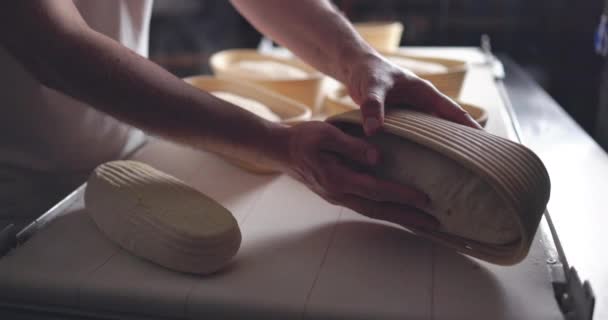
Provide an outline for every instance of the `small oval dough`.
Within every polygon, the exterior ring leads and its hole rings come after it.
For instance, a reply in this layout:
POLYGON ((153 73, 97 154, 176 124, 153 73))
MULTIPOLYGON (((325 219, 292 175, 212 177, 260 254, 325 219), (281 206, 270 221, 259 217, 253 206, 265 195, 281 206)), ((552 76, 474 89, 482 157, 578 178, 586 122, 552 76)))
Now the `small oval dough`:
POLYGON ((394 63, 401 67, 409 70, 418 75, 444 73, 448 72, 448 68, 442 64, 431 62, 414 59, 404 57, 390 56, 387 58, 394 63))
POLYGON ((287 80, 306 79, 310 77, 309 73, 302 69, 288 64, 270 60, 241 60, 229 66, 227 72, 249 79, 283 80, 287 80))
MULTIPOLYGON (((375 166, 374 173, 379 177, 413 187, 427 194, 431 199, 431 204, 429 208, 423 208, 425 212, 432 215, 438 219, 440 223, 439 231, 483 243, 500 245, 512 243, 521 239, 517 222, 504 202, 486 181, 458 163, 428 148, 392 134, 381 133, 365 139, 378 146, 382 155, 382 161, 379 165, 375 166)), ((344 127, 346 131, 354 135, 363 137, 361 130, 349 126, 344 127)))
POLYGON ((207 274, 217 271, 227 264, 240 248, 241 235, 237 222, 230 212, 218 203, 178 179, 142 163, 134 161, 114 161, 103 164, 96 168, 89 178, 85 193, 86 210, 102 232, 111 240, 132 254, 173 270, 198 274, 207 274))
POLYGON ((265 105, 255 100, 243 97, 238 95, 223 91, 212 91, 211 94, 223 100, 227 101, 244 109, 260 117, 272 122, 277 122, 281 121, 281 118, 265 105))

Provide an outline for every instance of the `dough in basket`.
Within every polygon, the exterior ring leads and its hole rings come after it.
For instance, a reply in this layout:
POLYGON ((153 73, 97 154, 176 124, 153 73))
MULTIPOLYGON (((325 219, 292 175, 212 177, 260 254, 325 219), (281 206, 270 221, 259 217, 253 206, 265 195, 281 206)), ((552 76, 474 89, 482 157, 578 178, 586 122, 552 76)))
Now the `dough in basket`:
MULTIPOLYGON (((413 187, 426 193, 431 199, 431 206, 423 211, 434 216, 440 221, 441 226, 439 231, 483 243, 500 245, 512 243, 520 239, 520 233, 517 223, 504 202, 486 181, 465 167, 441 154, 423 146, 392 134, 380 133, 366 139, 380 148, 382 156, 382 162, 375 168, 374 173, 379 177, 413 187)), ((346 130, 351 134, 363 137, 360 129, 356 129, 351 125, 347 125, 346 130)))
POLYGON ((306 79, 310 77, 309 73, 302 69, 288 64, 270 60, 241 60, 231 65, 228 69, 229 73, 248 79, 283 80, 287 80, 306 79))
POLYGON ((272 122, 278 122, 282 119, 278 115, 273 112, 265 105, 255 100, 247 98, 231 93, 223 91, 212 91, 211 94, 221 99, 229 102, 257 115, 258 116, 272 122))

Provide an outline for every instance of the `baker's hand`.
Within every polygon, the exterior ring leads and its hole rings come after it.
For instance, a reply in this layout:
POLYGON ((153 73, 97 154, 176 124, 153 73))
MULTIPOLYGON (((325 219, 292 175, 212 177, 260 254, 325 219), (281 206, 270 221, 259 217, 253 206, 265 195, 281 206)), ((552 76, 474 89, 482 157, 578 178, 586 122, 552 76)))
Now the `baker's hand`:
POLYGON ((364 127, 366 134, 370 135, 376 132, 384 122, 384 113, 385 105, 401 105, 406 104, 421 111, 458 123, 475 128, 482 128, 470 115, 451 99, 437 90, 430 82, 420 78, 410 71, 401 68, 387 60, 379 56, 371 54, 355 60, 351 67, 345 84, 349 93, 355 102, 361 106, 361 110, 364 121, 364 127))
POLYGON ((409 187, 378 179, 373 176, 354 169, 346 163, 355 163, 359 166, 372 167, 379 162, 379 152, 374 146, 362 140, 346 134, 332 125, 322 122, 307 122, 286 129, 288 137, 289 154, 287 164, 287 171, 294 177, 299 180, 324 199, 333 204, 344 206, 369 217, 386 220, 405 226, 414 226, 429 229, 436 229, 437 223, 432 216, 422 213, 414 208, 424 208, 428 206, 429 198, 424 193, 409 187))

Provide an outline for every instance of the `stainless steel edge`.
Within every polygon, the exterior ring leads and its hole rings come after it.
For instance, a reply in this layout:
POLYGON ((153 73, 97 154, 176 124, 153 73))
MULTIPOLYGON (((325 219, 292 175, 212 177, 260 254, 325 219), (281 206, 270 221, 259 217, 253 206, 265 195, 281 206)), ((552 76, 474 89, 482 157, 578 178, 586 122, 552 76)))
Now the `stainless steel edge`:
POLYGON ((566 278, 574 266, 581 280, 588 280, 593 288, 596 301, 594 319, 608 319, 608 252, 605 248, 605 243, 608 238, 608 211, 605 204, 608 193, 608 155, 523 69, 508 57, 501 56, 506 72, 504 83, 504 90, 509 99, 519 135, 526 146, 532 149, 545 163, 551 178, 552 189, 546 217, 561 259, 564 264, 566 278))

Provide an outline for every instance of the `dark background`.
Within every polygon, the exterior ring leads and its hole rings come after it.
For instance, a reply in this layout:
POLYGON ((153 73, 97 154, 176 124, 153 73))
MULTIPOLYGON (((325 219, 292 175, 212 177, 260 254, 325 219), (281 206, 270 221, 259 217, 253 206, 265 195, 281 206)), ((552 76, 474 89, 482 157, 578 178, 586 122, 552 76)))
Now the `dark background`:
MULTIPOLYGON (((524 67, 567 112, 586 130, 592 135, 595 124, 598 105, 600 72, 603 60, 593 52, 593 38, 603 6, 602 0, 377 0, 370 1, 355 0, 334 0, 335 4, 354 22, 373 20, 399 20, 406 26, 401 45, 450 46, 479 46, 480 36, 485 33, 491 36, 493 51, 507 54, 524 67)), ((179 76, 184 76, 199 73, 209 73, 207 62, 209 55, 219 50, 240 47, 256 47, 261 37, 232 7, 228 1, 180 0, 156 0, 151 29, 150 55, 152 59, 179 76)))

